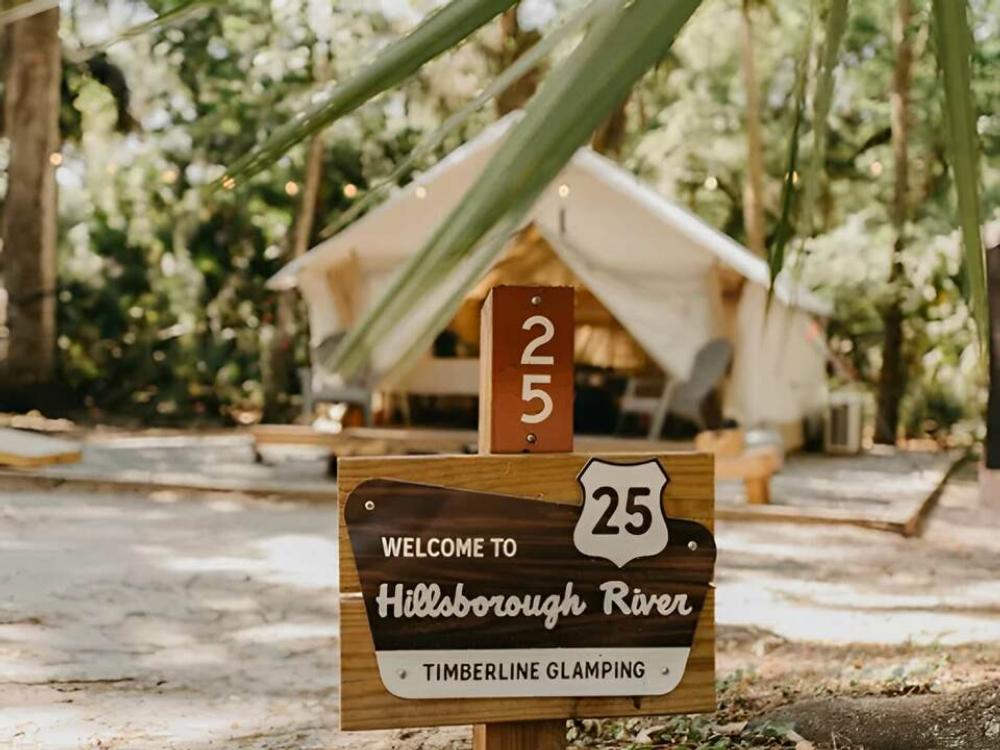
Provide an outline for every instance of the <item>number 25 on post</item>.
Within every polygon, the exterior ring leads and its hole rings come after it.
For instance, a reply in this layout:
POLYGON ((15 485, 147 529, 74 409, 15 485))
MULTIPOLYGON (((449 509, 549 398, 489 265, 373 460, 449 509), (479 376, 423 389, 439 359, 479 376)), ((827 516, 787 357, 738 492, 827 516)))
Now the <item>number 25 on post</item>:
POLYGON ((488 442, 487 451, 498 453, 571 451, 573 442, 573 390, 574 292, 571 287, 499 287, 493 289, 483 308, 483 333, 484 355, 491 364, 485 369, 481 392, 484 398, 491 398, 492 409, 484 410, 480 433, 488 442))

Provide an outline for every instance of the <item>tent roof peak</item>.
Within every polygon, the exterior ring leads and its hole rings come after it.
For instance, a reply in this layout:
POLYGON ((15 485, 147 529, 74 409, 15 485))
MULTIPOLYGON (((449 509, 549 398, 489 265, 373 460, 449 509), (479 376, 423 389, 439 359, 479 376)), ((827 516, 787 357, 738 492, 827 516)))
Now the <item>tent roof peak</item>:
MULTIPOLYGON (((615 266, 624 277, 659 273, 683 278, 702 275, 714 264, 724 265, 755 284, 767 287, 771 281, 767 262, 687 210, 672 202, 620 165, 585 146, 576 152, 568 165, 532 208, 526 223, 533 223, 549 238, 563 237, 565 245, 586 251, 590 261, 615 266)), ((283 268, 267 282, 273 289, 295 288, 303 274, 337 265, 356 251, 375 264, 399 264, 416 251, 481 172, 509 129, 523 116, 516 111, 495 122, 404 187, 395 190, 382 204, 283 268)), ((830 304, 782 276, 775 285, 775 295, 787 304, 821 316, 830 315, 830 304)))

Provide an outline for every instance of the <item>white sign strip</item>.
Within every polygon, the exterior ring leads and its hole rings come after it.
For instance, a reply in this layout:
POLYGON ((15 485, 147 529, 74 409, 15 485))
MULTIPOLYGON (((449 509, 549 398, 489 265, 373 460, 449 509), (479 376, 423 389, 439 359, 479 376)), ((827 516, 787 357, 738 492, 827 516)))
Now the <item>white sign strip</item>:
POLYGON ((381 678, 387 690, 397 697, 409 699, 534 697, 584 697, 664 695, 675 689, 683 676, 690 651, 687 647, 645 648, 564 648, 461 650, 411 650, 378 652, 377 657, 381 678))

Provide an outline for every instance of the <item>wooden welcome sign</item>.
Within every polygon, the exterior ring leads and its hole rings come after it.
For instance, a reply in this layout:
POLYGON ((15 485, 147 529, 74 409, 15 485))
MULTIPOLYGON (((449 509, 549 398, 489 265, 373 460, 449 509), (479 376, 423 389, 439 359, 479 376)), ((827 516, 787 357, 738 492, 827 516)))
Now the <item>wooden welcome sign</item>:
MULTIPOLYGON (((542 382, 536 378, 521 404, 505 402, 504 422, 521 450, 505 455, 343 459, 339 468, 341 600, 341 727, 350 730, 477 723, 476 748, 553 746, 565 729, 539 720, 714 711, 714 569, 716 551, 713 537, 714 481, 712 456, 693 453, 595 456, 530 452, 523 442, 540 424, 513 421, 509 413, 537 414, 547 401, 531 391, 542 382), (521 732, 510 722, 533 722, 550 733, 544 743, 537 732, 521 732)), ((506 322, 487 315, 483 344, 488 350, 494 338, 487 329, 509 325, 524 331, 523 310, 506 322)), ((551 413, 572 413, 571 392, 552 399, 551 413)), ((549 297, 547 290, 518 291, 530 308, 535 297, 549 297)), ((559 357, 540 366, 572 368, 559 357)), ((483 352, 484 373, 490 370, 489 350, 483 352)), ((493 409, 497 401, 484 398, 483 409, 493 409)), ((552 353, 539 344, 536 355, 552 353)))

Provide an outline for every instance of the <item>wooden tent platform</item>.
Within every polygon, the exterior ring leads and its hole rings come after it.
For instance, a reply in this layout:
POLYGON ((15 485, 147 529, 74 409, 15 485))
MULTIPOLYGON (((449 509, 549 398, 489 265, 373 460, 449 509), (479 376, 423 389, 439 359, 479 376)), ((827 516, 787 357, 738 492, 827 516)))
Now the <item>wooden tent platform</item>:
MULTIPOLYGON (((470 453, 476 453, 477 435, 474 431, 400 428, 348 428, 339 433, 321 432, 309 426, 283 425, 261 425, 252 429, 257 457, 261 457, 261 448, 277 445, 306 445, 326 448, 332 456, 377 456, 470 453)), ((733 457, 718 457, 716 461, 716 479, 742 482, 749 503, 768 503, 770 496, 770 477, 781 468, 781 454, 772 447, 746 450, 742 455, 733 457)), ((658 453, 693 450, 693 445, 687 442, 649 441, 644 439, 597 436, 576 436, 575 445, 576 451, 590 453, 658 453)))
MULTIPOLYGON (((962 455, 945 452, 930 453, 890 452, 883 454, 842 457, 797 455, 785 465, 774 449, 747 449, 740 457, 716 457, 716 477, 718 484, 717 516, 720 520, 848 525, 911 536, 918 534, 923 520, 932 508, 942 487, 962 455)), ((475 431, 418 429, 349 428, 338 434, 320 432, 308 426, 264 425, 252 429, 257 457, 270 446, 309 445, 325 449, 332 455, 404 455, 476 452, 475 431)), ((691 443, 597 436, 577 436, 576 451, 602 453, 664 452, 694 449, 691 443)))
MULTIPOLYGON (((79 444, 18 431, 0 430, 0 447, 16 448, 17 467, 0 464, 0 479, 6 487, 17 482, 56 487, 68 484, 144 492, 154 488, 214 492, 233 492, 326 502, 336 497, 336 485, 325 473, 329 454, 403 455, 466 452, 475 450, 473 432, 421 430, 348 430, 338 435, 323 434, 309 428, 263 427, 247 433, 108 436, 96 435, 90 437, 85 460, 70 464, 53 462, 80 460, 79 444), (48 450, 26 458, 26 445, 43 446, 48 450)), ((852 525, 910 536, 919 533, 922 520, 932 509, 940 488, 962 456, 956 453, 899 452, 853 456, 791 455, 781 468, 774 457, 750 456, 759 471, 778 472, 766 475, 772 496, 770 505, 748 504, 745 466, 717 459, 717 517, 724 521, 852 525)), ((579 451, 607 453, 691 450, 691 444, 608 438, 582 437, 576 442, 579 451)))
POLYGON ((230 492, 251 495, 323 502, 336 500, 336 484, 326 474, 325 453, 298 449, 283 460, 264 465, 253 462, 252 437, 243 432, 161 434, 150 431, 142 434, 116 434, 96 433, 88 436, 85 459, 77 463, 42 465, 17 469, 0 466, 0 486, 23 486, 35 488, 53 488, 69 486, 102 492, 107 491, 146 493, 153 491, 230 492))
POLYGON ((790 459, 772 482, 773 502, 768 505, 749 505, 743 499, 739 485, 722 482, 717 489, 717 518, 721 520, 846 525, 894 533, 909 537, 919 535, 923 522, 932 510, 947 480, 964 461, 965 455, 961 451, 913 452, 887 449, 879 452, 852 456, 798 455, 790 459))
POLYGON ((0 465, 17 468, 35 468, 54 464, 73 463, 81 459, 82 453, 80 444, 73 441, 54 438, 23 430, 0 427, 0 465))

